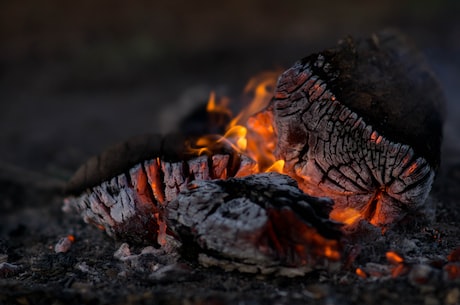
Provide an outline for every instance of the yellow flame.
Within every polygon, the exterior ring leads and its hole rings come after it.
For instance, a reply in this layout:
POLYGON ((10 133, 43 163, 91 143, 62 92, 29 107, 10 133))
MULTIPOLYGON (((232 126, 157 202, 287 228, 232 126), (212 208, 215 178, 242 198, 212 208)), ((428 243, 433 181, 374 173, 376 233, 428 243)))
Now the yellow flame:
POLYGON ((212 146, 212 142, 214 142, 207 136, 203 136, 196 140, 194 144, 188 143, 186 143, 187 148, 189 152, 195 155, 209 154, 213 153, 212 152, 210 148, 212 146))
MULTIPOLYGON (((251 102, 235 117, 230 122, 227 127, 224 135, 206 135, 200 138, 193 143, 189 143, 189 152, 200 155, 203 154, 212 154, 215 147, 221 147, 222 144, 232 148, 235 152, 245 154, 250 157, 255 161, 260 172, 283 172, 284 161, 276 159, 274 155, 276 137, 275 136, 271 118, 268 112, 261 112, 269 103, 273 95, 273 91, 280 71, 271 71, 262 73, 250 79, 244 90, 245 94, 252 96, 251 102)), ((231 112, 228 106, 230 100, 224 97, 217 100, 214 90, 210 94, 207 106, 208 113, 226 114, 231 118, 231 112)))
POLYGON ((219 143, 221 141, 228 141, 228 142, 235 150, 239 152, 243 152, 246 150, 247 146, 247 137, 246 139, 247 132, 247 128, 243 126, 239 125, 235 125, 235 126, 230 127, 224 135, 224 136, 219 139, 219 143))
POLYGON ((216 101, 216 95, 214 91, 211 91, 210 94, 206 108, 207 112, 210 113, 222 113, 231 116, 231 111, 229 107, 228 108, 229 103, 229 99, 227 97, 223 97, 218 101, 216 101))
POLYGON ((343 209, 333 209, 330 214, 330 218, 336 221, 341 222, 347 225, 350 225, 361 218, 361 214, 358 210, 348 207, 347 207, 343 209))
POLYGON ((284 166, 285 162, 284 160, 276 160, 271 166, 264 171, 267 172, 274 172, 283 173, 284 166))
POLYGON ((211 112, 215 111, 216 107, 215 96, 215 92, 211 90, 207 105, 207 112, 211 112))
POLYGON ((256 113, 262 110, 267 106, 273 95, 273 91, 276 84, 277 78, 281 71, 277 70, 278 71, 273 71, 263 72, 249 80, 243 92, 248 95, 253 95, 251 103, 231 121, 230 126, 238 125, 245 125, 250 117, 256 113))

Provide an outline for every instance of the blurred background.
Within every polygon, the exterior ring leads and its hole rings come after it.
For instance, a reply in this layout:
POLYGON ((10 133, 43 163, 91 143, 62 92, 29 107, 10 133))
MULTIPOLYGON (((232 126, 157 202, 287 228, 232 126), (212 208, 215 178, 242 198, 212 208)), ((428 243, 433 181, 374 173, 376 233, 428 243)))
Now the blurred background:
POLYGON ((297 60, 309 54, 335 45, 338 40, 347 35, 363 37, 386 27, 398 27, 411 38, 427 57, 446 93, 450 116, 446 125, 446 158, 459 155, 460 105, 460 0, 415 0, 293 1, 255 0, 209 1, 87 0, 73 1, 51 0, 2 0, 0 4, 0 162, 56 176, 66 177, 85 159, 109 145, 137 134, 170 131, 197 105, 206 101, 211 90, 238 99, 248 79, 259 72, 288 67, 297 60))

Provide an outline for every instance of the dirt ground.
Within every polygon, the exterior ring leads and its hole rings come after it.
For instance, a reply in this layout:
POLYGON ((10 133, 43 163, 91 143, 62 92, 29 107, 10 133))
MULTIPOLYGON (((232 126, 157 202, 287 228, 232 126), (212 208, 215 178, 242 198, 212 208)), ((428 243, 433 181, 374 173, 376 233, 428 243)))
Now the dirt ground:
MULTIPOLYGON (((154 3, 150 1, 82 1, 69 5, 56 0, 41 3, 30 1, 2 1, 0 8, 0 304, 331 304, 460 304, 460 279, 449 279, 446 270, 448 254, 460 246, 460 109, 458 80, 460 73, 460 7, 457 1, 334 1, 330 2, 290 1, 282 5, 277 1, 231 1, 223 5, 208 1, 154 3), (397 27, 410 36, 427 57, 445 92, 447 103, 442 163, 428 203, 437 206, 433 215, 402 225, 382 236, 371 234, 354 237, 361 249, 349 248, 347 253, 358 253, 352 263, 335 272, 317 271, 300 278, 266 277, 203 268, 188 260, 180 260, 175 268, 151 271, 162 264, 159 258, 146 254, 124 260, 114 257, 114 253, 121 245, 93 227, 87 225, 77 216, 62 213, 62 187, 79 165, 89 157, 113 143, 137 134, 173 131, 185 115, 207 98, 211 89, 238 101, 247 79, 261 71, 287 67, 299 58, 333 45, 344 35, 365 36, 386 27, 397 27), (396 250, 405 257, 404 271, 392 277, 395 267, 384 257, 388 250, 396 250), (67 253, 54 253, 55 243, 69 235, 76 237, 67 253), (354 274, 358 267, 367 272, 367 279, 354 274)), ((131 254, 139 254, 141 249, 131 246, 131 254)))

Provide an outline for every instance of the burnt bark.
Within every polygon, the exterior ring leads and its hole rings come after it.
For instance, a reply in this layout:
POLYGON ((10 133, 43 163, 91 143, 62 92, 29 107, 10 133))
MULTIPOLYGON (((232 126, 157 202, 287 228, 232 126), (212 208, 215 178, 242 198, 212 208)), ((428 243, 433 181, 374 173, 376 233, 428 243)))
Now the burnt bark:
POLYGON ((77 170, 68 183, 66 190, 68 194, 77 194, 85 189, 99 184, 125 171, 141 161, 152 158, 150 156, 160 156, 162 152, 163 138, 159 135, 143 135, 128 140, 121 143, 117 143, 100 154, 91 158, 77 170))

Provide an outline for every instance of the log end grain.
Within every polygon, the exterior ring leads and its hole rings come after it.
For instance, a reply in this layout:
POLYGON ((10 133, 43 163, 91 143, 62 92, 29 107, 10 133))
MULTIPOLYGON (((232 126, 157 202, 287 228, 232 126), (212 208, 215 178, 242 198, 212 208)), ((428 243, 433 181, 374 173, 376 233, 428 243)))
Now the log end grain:
POLYGON ((296 178, 303 190, 314 195, 332 197, 336 203, 336 210, 352 210, 375 225, 385 226, 395 222, 409 212, 420 207, 428 196, 436 169, 439 165, 444 111, 444 98, 438 84, 421 56, 400 33, 383 32, 362 40, 345 39, 336 47, 307 57, 296 63, 280 77, 272 104, 277 136, 277 157, 286 161, 285 169, 289 175, 296 178))

